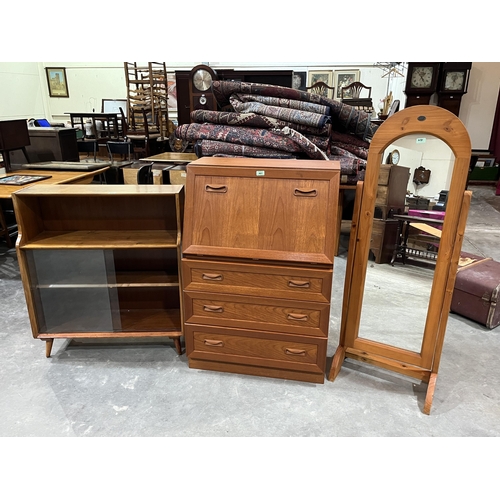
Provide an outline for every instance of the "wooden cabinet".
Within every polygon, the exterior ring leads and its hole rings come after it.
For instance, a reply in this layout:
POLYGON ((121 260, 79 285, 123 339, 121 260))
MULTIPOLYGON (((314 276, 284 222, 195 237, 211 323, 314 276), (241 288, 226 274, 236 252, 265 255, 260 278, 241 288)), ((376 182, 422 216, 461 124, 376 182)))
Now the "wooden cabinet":
POLYGON ((16 244, 33 337, 47 341, 46 355, 50 355, 53 338, 66 338, 168 337, 174 339, 177 350, 181 354, 180 338, 183 334, 182 301, 179 266, 183 201, 183 186, 121 186, 112 188, 104 185, 78 186, 54 186, 40 185, 26 188, 13 194, 14 205, 19 225, 19 238, 16 244))
POLYGON ((376 263, 386 263, 390 262, 398 240, 398 223, 392 216, 405 213, 405 202, 410 172, 409 168, 396 165, 382 164, 380 168, 377 191, 376 196, 373 226, 370 245, 370 249, 374 255, 376 263))
POLYGON ((385 219, 394 214, 403 214, 405 207, 405 200, 410 173, 410 168, 394 165, 390 165, 384 164, 380 166, 380 171, 375 206, 375 217, 385 219))
MULTIPOLYGON (((75 128, 54 127, 32 127, 28 129, 30 144, 26 149, 30 163, 34 163, 54 161, 58 161, 79 162, 79 155, 77 141, 77 134, 75 128)), ((11 164, 16 165, 26 164, 27 160, 21 151, 11 151, 11 164)))
POLYGON ((395 250, 397 246, 399 233, 398 228, 399 223, 398 220, 392 219, 381 220, 379 219, 374 219, 373 223, 372 234, 370 245, 370 250, 374 255, 376 263, 387 263, 391 262, 395 250))
POLYGON ((335 231, 339 189, 340 169, 338 162, 303 160, 272 160, 206 157, 187 165, 185 220, 182 264, 186 347, 189 367, 323 383, 326 361, 334 255, 337 235, 335 231))

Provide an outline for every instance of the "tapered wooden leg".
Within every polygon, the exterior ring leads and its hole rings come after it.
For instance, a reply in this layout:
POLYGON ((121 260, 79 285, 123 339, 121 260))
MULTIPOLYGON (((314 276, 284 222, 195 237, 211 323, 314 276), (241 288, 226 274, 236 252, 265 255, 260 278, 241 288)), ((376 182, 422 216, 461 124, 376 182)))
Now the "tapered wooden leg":
POLYGON ((334 381, 340 370, 342 364, 345 358, 345 347, 339 345, 334 355, 330 371, 328 377, 328 381, 334 381))
POLYGON ((437 373, 432 373, 430 376, 429 382, 424 405, 424 410, 423 410, 425 414, 430 415, 433 399, 437 377, 437 373))
POLYGON ((47 339, 46 342, 46 356, 48 359, 51 355, 51 352, 53 344, 53 339, 47 339))
POLYGON ((181 342, 179 337, 175 337, 174 339, 174 343, 178 354, 181 355, 182 355, 182 349, 181 342))

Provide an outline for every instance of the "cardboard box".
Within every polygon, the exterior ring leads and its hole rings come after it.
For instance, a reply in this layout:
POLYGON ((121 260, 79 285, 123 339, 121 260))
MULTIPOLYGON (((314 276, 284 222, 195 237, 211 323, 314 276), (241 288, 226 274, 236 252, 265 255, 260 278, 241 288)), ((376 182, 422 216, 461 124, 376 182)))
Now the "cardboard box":
POLYGON ((123 167, 122 172, 123 172, 124 184, 137 184, 137 170, 138 170, 137 166, 131 167, 133 166, 123 167))
POLYGON ((186 183, 186 178, 187 174, 186 169, 186 165, 182 164, 184 165, 176 165, 173 167, 169 169, 169 175, 170 183, 174 185, 179 185, 180 184, 185 185, 186 183))

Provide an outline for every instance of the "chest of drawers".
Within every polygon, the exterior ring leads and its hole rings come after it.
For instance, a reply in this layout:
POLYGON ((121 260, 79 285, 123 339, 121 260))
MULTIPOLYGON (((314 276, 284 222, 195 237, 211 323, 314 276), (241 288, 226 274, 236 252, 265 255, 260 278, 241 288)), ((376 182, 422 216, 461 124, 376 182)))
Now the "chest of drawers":
POLYGON ((337 162, 305 160, 272 160, 208 157, 192 162, 187 169, 182 268, 186 349, 190 367, 196 368, 323 383, 326 361, 335 242, 335 227, 340 170, 337 162))

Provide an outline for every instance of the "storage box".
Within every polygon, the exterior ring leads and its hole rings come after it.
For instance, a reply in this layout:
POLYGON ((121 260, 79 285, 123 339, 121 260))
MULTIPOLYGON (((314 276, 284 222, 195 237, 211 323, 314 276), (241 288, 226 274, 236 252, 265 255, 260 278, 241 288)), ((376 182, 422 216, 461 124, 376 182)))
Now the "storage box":
POLYGON ((178 185, 180 184, 185 185, 186 183, 186 165, 182 164, 184 165, 176 165, 173 167, 169 169, 170 183, 174 185, 176 184, 178 185))
POLYGON ((429 199, 427 198, 415 196, 409 196, 406 198, 406 202, 410 209, 421 209, 425 210, 428 208, 429 204, 429 199))
POLYGON ((500 324, 500 307, 498 301, 500 289, 500 263, 489 258, 483 259, 479 258, 464 266, 459 268, 457 272, 456 279, 451 306, 451 311, 484 325, 491 330, 500 324))
POLYGON ((477 180, 492 181, 498 180, 499 176, 499 166, 485 167, 480 167, 476 166, 471 173, 469 177, 469 181, 477 180))

